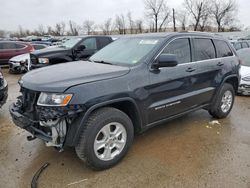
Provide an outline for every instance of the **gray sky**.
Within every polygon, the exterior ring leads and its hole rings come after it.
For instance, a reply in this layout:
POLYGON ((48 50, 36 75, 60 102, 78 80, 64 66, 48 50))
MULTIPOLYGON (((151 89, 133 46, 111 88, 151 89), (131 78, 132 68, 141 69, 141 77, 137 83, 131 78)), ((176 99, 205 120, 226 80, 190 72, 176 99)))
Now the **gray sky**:
MULTIPOLYGON (((144 15, 144 7, 143 0, 0 0, 0 29, 9 30, 16 30, 20 24, 23 28, 32 29, 37 28, 39 24, 48 25, 54 26, 56 22, 72 20, 78 23, 78 24, 82 24, 83 20, 89 19, 95 21, 98 25, 108 18, 114 18, 118 14, 122 13, 127 14, 128 10, 132 12, 132 16, 134 19, 139 18, 143 19, 144 15)), ((242 24, 246 27, 246 26, 250 27, 250 0, 238 0, 239 8, 239 13, 238 18, 242 24)), ((178 9, 182 5, 183 0, 167 0, 169 7, 178 9)))

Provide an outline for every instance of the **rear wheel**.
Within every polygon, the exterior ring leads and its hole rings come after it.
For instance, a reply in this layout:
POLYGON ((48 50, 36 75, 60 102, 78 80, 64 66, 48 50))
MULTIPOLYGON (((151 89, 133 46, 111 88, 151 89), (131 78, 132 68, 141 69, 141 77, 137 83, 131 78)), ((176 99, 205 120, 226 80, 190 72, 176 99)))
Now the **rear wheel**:
POLYGON ((113 108, 106 107, 93 112, 90 116, 81 135, 79 142, 75 149, 77 154, 79 158, 86 162, 89 166, 95 169, 104 169, 109 168, 118 163, 126 154, 133 140, 134 131, 132 123, 130 119, 126 114, 121 111, 113 108))
POLYGON ((216 99, 214 103, 212 105, 210 110, 209 111, 210 115, 211 115, 216 118, 225 118, 230 112, 232 108, 234 103, 235 93, 233 86, 231 84, 225 83, 222 87, 219 94, 216 99))

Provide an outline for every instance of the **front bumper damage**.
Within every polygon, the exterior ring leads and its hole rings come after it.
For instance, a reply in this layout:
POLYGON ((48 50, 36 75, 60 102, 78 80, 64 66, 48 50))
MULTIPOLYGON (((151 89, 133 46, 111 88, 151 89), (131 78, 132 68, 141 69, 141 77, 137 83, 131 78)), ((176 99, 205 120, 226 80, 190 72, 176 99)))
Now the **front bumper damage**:
POLYGON ((238 93, 245 95, 250 95, 250 82, 242 82, 241 80, 241 82, 238 89, 238 93))
POLYGON ((31 133, 33 137, 29 137, 28 141, 37 138, 41 139, 45 142, 46 146, 53 146, 61 150, 62 150, 66 140, 67 132, 69 128, 80 113, 84 112, 84 107, 80 105, 72 105, 65 107, 49 107, 35 106, 31 113, 23 110, 22 106, 21 97, 17 102, 10 105, 10 113, 12 117, 14 123, 19 127, 26 130, 31 133))

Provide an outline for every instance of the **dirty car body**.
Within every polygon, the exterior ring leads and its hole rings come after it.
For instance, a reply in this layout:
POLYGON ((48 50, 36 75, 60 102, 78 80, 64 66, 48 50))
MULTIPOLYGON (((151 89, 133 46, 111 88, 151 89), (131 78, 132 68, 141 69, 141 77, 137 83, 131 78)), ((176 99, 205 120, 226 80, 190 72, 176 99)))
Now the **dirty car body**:
MULTIPOLYGON (((239 59, 227 41, 216 36, 208 34, 192 33, 164 33, 166 34, 140 35, 119 39, 92 56, 89 61, 80 61, 72 63, 66 63, 35 70, 25 74, 19 82, 22 94, 15 103, 10 106, 10 112, 16 125, 29 131, 32 135, 45 141, 48 146, 54 146, 62 149, 65 145, 77 147, 81 135, 89 121, 90 116, 101 108, 114 108, 126 114, 131 119, 135 132, 141 132, 160 123, 199 109, 212 109, 225 84, 229 85, 236 91, 238 87, 239 72, 239 59), (203 47, 207 49, 207 43, 211 45, 211 55, 205 55, 198 45, 204 43, 203 47), (222 44, 226 46, 225 53, 219 50, 222 44), (182 49, 185 45, 188 50, 182 49)), ((232 109, 232 103, 226 114, 232 109)))

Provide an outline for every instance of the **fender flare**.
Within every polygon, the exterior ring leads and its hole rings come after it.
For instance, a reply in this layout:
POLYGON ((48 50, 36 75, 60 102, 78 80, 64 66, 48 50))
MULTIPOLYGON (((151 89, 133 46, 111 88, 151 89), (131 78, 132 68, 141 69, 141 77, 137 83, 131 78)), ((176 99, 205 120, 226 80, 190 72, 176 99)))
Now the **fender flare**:
POLYGON ((211 104, 215 104, 214 103, 216 100, 219 94, 222 87, 227 80, 231 78, 237 78, 239 84, 239 76, 236 74, 231 74, 233 75, 226 76, 222 81, 220 84, 220 85, 217 90, 216 90, 212 100, 211 103, 211 104))
MULTIPOLYGON (((75 135, 73 139, 72 137, 72 145, 75 146, 77 145, 78 141, 83 129, 86 122, 91 113, 97 109, 105 106, 108 105, 120 102, 131 102, 135 107, 137 115, 140 117, 140 112, 138 107, 134 99, 133 99, 129 97, 125 97, 123 98, 115 99, 99 103, 92 106, 86 111, 80 121, 80 123, 78 127, 75 131, 75 135)), ((140 124, 140 128, 142 128, 142 123, 141 118, 139 118, 140 124)))

